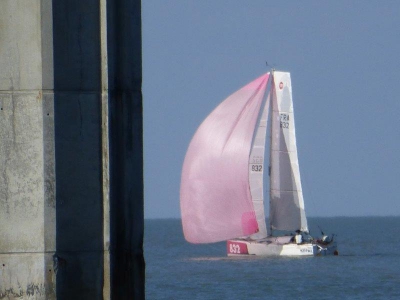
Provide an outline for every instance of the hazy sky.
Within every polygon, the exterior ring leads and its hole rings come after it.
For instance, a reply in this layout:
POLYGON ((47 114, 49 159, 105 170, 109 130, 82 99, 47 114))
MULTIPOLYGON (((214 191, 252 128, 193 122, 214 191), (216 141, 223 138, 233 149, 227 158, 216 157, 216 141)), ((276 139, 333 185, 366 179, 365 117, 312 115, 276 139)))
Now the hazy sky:
POLYGON ((180 218, 179 202, 180 174, 185 154, 192 136, 205 117, 225 98, 244 85, 267 71, 265 63, 275 64, 277 69, 291 72, 298 152, 307 216, 337 216, 400 215, 399 183, 400 179, 400 95, 400 1, 210 1, 163 1, 147 0, 142 2, 143 44, 144 142, 145 168, 145 218, 180 218))

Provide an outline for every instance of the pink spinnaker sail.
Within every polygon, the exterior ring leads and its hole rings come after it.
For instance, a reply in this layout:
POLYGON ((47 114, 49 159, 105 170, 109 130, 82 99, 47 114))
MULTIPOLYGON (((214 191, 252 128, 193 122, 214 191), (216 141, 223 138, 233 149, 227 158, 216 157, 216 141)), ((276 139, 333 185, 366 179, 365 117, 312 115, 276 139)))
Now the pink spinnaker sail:
POLYGON ((195 134, 189 146, 183 166, 181 182, 180 198, 183 230, 187 241, 193 243, 206 243, 215 242, 252 234, 258 231, 258 226, 250 192, 248 164, 253 135, 266 89, 270 73, 267 73, 247 85, 224 100, 202 123, 195 134))

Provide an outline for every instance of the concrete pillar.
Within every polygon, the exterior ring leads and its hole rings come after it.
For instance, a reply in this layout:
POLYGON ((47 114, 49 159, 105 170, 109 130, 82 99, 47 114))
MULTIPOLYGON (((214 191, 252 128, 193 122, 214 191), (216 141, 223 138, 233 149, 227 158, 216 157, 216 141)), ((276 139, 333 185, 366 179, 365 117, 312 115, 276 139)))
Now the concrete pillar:
POLYGON ((141 9, 139 0, 84 0, 3 0, 0 5, 0 265, 0 299, 144 299, 143 223, 143 189, 141 63, 141 9))

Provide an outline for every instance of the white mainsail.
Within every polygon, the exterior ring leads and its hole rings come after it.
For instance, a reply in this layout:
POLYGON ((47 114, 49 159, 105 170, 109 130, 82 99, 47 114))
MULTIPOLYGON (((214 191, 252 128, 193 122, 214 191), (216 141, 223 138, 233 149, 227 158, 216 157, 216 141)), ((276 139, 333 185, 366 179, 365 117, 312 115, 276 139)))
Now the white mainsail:
POLYGON ((292 92, 290 73, 274 71, 271 91, 272 95, 271 136, 271 151, 270 158, 271 162, 270 193, 270 223, 271 229, 293 231, 295 230, 308 231, 307 220, 305 214, 298 159, 295 132, 295 128, 293 111, 292 92))

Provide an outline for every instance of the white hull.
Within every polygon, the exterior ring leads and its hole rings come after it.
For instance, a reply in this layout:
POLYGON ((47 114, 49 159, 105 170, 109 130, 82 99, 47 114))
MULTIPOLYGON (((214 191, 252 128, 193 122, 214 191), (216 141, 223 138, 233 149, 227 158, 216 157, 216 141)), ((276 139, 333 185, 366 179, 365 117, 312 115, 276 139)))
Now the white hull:
POLYGON ((288 243, 282 244, 272 241, 251 241, 239 239, 235 240, 227 240, 227 252, 228 256, 248 255, 267 256, 315 256, 338 255, 337 246, 336 242, 332 242, 328 244, 314 243, 303 243, 299 244, 293 243, 288 243))

